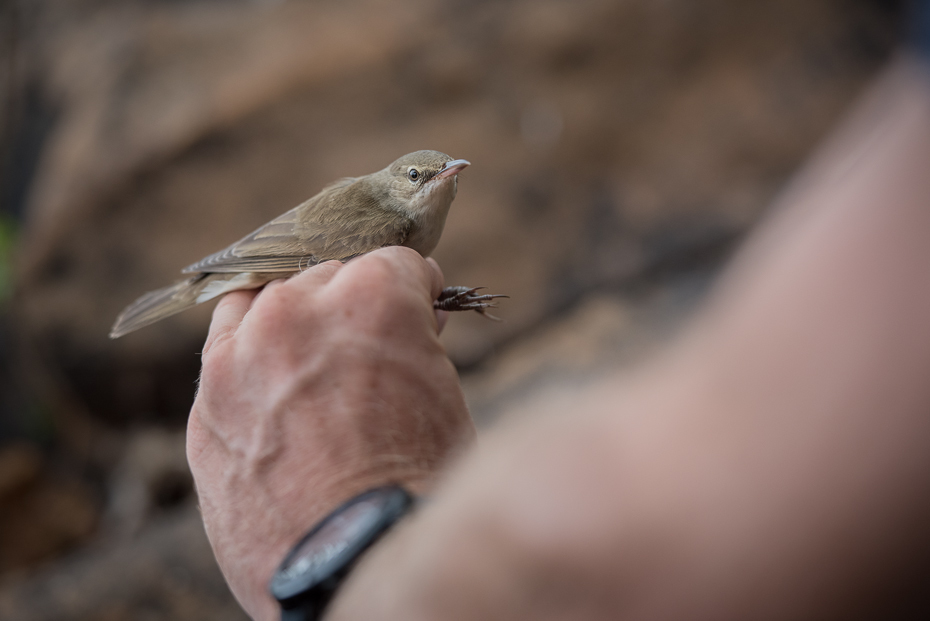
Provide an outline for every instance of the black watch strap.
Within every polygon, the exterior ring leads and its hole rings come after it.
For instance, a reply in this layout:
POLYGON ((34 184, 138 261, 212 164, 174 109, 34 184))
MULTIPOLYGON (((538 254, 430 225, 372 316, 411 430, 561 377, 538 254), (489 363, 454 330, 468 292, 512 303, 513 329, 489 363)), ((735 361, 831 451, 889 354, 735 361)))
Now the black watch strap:
POLYGON ((322 520, 300 539, 285 557, 269 585, 271 593, 282 607, 282 621, 312 621, 320 618, 339 587, 363 553, 414 507, 414 498, 400 486, 386 486, 367 491, 349 500, 322 520))
POLYGON ((321 618, 323 610, 323 607, 317 611, 304 607, 288 609, 282 608, 281 617, 281 621, 314 621, 321 618))

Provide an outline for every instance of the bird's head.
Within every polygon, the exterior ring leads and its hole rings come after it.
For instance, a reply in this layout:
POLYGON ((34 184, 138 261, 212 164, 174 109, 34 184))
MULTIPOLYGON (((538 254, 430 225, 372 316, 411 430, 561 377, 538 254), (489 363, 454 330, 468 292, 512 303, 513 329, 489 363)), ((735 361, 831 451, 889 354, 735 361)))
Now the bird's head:
POLYGON ((402 156, 381 172, 387 181, 392 202, 402 206, 403 210, 413 217, 420 218, 438 211, 444 216, 456 194, 458 173, 471 164, 465 159, 455 159, 441 152, 429 150, 421 150, 402 156))

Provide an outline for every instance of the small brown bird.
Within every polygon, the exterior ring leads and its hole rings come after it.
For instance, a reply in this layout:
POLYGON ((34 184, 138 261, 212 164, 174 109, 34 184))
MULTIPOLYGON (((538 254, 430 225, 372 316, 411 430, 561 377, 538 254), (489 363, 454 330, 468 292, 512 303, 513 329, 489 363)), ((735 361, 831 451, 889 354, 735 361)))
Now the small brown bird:
MULTIPOLYGON (((426 257, 435 249, 441 236, 450 206, 456 194, 458 173, 471 163, 436 151, 422 150, 402 156, 384 169, 362 177, 341 179, 326 187, 316 195, 226 248, 182 270, 192 276, 171 286, 147 293, 127 307, 118 317, 109 336, 118 337, 231 291, 258 288, 273 280, 292 276, 318 263, 333 259, 344 261, 385 246, 398 245, 410 247, 426 257)), ((441 310, 474 310, 487 316, 486 309, 494 306, 493 299, 506 296, 477 293, 477 288, 447 287, 433 305, 441 310)))

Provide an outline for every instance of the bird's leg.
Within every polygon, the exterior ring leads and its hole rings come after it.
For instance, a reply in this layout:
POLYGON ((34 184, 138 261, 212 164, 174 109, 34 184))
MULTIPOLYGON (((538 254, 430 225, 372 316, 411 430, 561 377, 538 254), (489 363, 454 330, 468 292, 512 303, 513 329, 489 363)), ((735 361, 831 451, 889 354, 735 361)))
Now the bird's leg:
POLYGON ((433 305, 435 309, 449 311, 462 311, 473 310, 493 320, 500 321, 500 319, 488 313, 486 309, 498 307, 491 301, 497 298, 506 298, 510 296, 495 294, 477 294, 483 287, 452 286, 444 288, 433 305))

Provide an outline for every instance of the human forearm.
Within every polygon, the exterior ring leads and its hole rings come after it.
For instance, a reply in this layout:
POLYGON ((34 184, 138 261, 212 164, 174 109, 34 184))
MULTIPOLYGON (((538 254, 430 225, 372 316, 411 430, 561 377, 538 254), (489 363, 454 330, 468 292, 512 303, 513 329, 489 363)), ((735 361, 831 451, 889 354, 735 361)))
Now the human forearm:
POLYGON ((867 106, 786 195, 781 209, 745 251, 687 340, 625 389, 608 385, 575 406, 576 418, 514 428, 493 439, 452 477, 429 508, 380 546, 357 570, 333 607, 331 619, 670 618, 829 617, 881 590, 884 570, 893 574, 927 549, 917 524, 930 518, 926 501, 930 490, 930 404, 926 376, 930 363, 930 238, 930 94, 916 67, 899 65, 867 106))
MULTIPOLYGON (((704 435, 709 470, 720 474, 704 477, 708 490, 729 513, 720 512, 715 541, 726 545, 703 552, 723 565, 706 571, 707 576, 733 575, 716 586, 720 600, 743 595, 747 605, 810 618, 862 614, 863 610, 841 610, 843 606, 864 606, 871 595, 877 597, 914 562, 927 562, 927 539, 920 525, 930 519, 930 384, 926 381, 930 363, 930 82, 926 67, 902 58, 885 74, 844 129, 807 168, 763 232, 746 249, 675 364, 696 370, 691 399, 703 406, 699 424, 716 432, 704 435)), ((704 582, 702 592, 708 598, 713 588, 704 582)))

